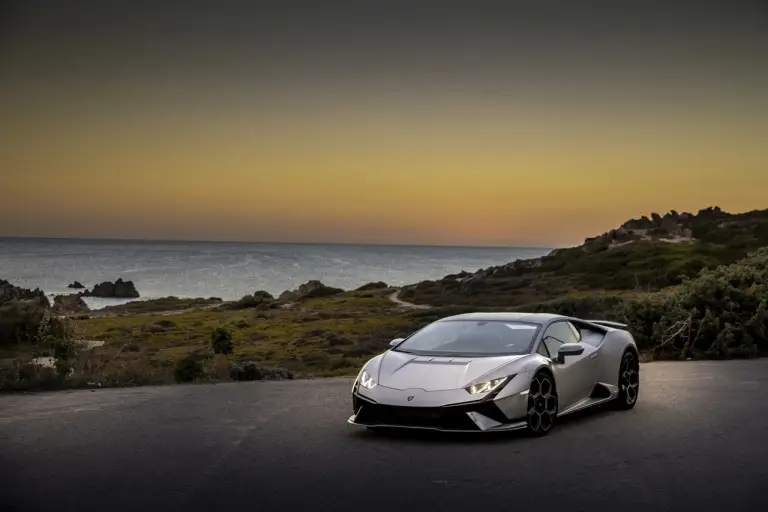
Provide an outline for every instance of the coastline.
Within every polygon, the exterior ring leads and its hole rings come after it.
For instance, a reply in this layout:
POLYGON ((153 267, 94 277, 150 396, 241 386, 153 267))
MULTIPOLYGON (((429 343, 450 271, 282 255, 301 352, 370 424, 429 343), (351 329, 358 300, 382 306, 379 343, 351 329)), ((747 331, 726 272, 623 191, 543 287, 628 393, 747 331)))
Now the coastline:
MULTIPOLYGON (((264 290, 274 295, 317 278, 330 286, 352 290, 370 281, 383 281, 394 286, 403 286, 426 279, 439 279, 450 273, 502 264, 520 258, 536 257, 548 253, 548 248, 460 247, 391 246, 320 244, 302 245, 254 243, 234 244, 177 242, 172 244, 154 241, 125 243, 113 241, 90 242, 70 239, 63 245, 46 240, 24 239, 24 241, 0 241, 0 279, 8 279, 18 286, 30 289, 39 288, 48 296, 71 293, 66 285, 77 279, 90 288, 96 283, 120 278, 133 281, 143 298, 158 299, 171 296, 183 298, 220 297, 225 300, 236 300, 257 290, 264 290)), ((94 309, 103 303, 113 305, 118 301, 87 300, 94 309)))
POLYGON ((387 349, 390 340, 407 335, 442 317, 473 311, 544 311, 571 316, 619 321, 628 325, 645 360, 725 359, 759 357, 768 352, 768 210, 734 215, 708 208, 695 215, 671 213, 662 218, 632 220, 577 247, 551 250, 548 254, 398 287, 378 280, 347 291, 313 279, 276 296, 258 289, 238 299, 164 297, 125 298, 108 307, 91 310, 72 300, 78 311, 51 313, 50 305, 31 306, 24 300, 0 305, 0 332, 9 321, 12 334, 24 328, 28 337, 0 346, 0 390, 9 391, 126 386, 196 382, 306 378, 355 375, 366 360, 387 349), (55 356, 54 369, 34 363, 55 356), (42 324, 57 328, 39 335, 42 324))

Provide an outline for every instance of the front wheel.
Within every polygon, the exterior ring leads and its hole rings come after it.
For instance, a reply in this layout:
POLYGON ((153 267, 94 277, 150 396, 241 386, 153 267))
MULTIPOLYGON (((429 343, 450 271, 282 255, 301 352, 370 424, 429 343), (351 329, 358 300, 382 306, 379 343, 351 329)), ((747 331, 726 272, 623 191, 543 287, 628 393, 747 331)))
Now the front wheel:
POLYGON ((535 375, 531 383, 527 401, 526 429, 529 434, 538 437, 546 435, 554 425, 557 416, 558 408, 558 399, 555 384, 553 378, 546 373, 542 372, 535 375))
POLYGON ((639 394, 639 362, 635 353, 631 351, 627 351, 623 356, 619 371, 619 393, 614 405, 619 409, 626 410, 633 408, 637 401, 639 394))

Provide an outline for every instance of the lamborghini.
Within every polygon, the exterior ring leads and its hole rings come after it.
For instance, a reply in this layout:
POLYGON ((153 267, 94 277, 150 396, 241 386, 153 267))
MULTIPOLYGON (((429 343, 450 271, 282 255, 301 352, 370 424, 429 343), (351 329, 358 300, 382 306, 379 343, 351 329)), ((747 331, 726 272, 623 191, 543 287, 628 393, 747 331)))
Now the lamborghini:
POLYGON ((352 393, 353 414, 347 423, 370 428, 409 428, 456 432, 488 432, 524 430, 535 436, 545 436, 562 416, 610 401, 616 408, 626 410, 634 407, 639 397, 639 353, 635 342, 626 325, 610 321, 588 320, 547 313, 476 312, 452 316, 437 320, 407 337, 393 340, 388 350, 372 358, 362 367, 353 384, 352 393))

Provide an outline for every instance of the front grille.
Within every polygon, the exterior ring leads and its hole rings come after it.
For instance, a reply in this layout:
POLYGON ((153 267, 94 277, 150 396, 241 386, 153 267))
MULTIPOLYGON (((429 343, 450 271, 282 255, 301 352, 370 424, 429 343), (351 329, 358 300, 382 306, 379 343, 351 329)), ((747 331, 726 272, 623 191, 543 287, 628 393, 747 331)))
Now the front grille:
POLYGON ((370 426, 385 425, 411 427, 432 428, 444 430, 479 430, 475 423, 467 416, 467 412, 474 411, 500 422, 509 421, 493 403, 489 401, 457 406, 431 407, 418 407, 396 406, 377 404, 362 400, 356 402, 360 408, 355 420, 356 423, 370 426))

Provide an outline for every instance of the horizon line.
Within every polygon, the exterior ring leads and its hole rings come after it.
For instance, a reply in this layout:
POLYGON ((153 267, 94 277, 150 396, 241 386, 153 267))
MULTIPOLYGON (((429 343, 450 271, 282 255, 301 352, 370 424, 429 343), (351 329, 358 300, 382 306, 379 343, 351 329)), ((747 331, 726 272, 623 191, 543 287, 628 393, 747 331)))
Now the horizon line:
MULTIPOLYGON (((102 237, 42 236, 10 236, 0 235, 0 240, 75 241, 158 243, 180 243, 217 244, 243 244, 266 245, 300 245, 367 246, 392 247, 454 248, 485 249, 525 249, 548 250, 560 248, 560 246, 497 245, 464 245, 442 244, 382 243, 342 242, 305 242, 226 240, 176 239, 154 238, 124 238, 102 237)), ((561 247, 571 247, 565 245, 561 247)))

